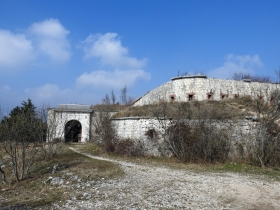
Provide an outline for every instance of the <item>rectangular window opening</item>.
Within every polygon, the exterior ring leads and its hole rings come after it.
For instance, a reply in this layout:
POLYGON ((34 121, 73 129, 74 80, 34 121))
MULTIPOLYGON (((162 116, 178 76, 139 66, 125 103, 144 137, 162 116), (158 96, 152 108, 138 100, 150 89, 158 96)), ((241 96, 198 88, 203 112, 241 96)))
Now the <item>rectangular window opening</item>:
POLYGON ((188 101, 192 101, 194 99, 194 95, 190 94, 188 96, 188 101))
POLYGON ((207 94, 207 99, 209 100, 213 100, 214 96, 213 98, 213 94, 207 94))

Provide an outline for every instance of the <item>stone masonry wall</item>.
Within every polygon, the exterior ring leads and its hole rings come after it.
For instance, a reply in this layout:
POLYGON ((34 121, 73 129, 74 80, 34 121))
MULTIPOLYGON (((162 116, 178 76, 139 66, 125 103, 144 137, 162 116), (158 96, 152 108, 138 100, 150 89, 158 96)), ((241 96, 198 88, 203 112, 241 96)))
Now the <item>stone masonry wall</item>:
MULTIPOLYGON (((146 154, 155 156, 159 156, 168 154, 168 147, 164 141, 162 134, 164 133, 164 128, 163 130, 162 125, 167 125, 164 127, 168 127, 172 121, 159 120, 155 118, 129 117, 127 118, 118 118, 112 119, 112 121, 118 136, 121 139, 129 139, 135 141, 140 141, 143 143, 146 154), (152 137, 145 134, 148 131, 154 129, 158 135, 152 137)), ((251 120, 243 120, 233 121, 229 120, 225 121, 216 121, 215 126, 219 129, 228 129, 231 134, 232 146, 236 147, 238 143, 244 140, 249 135, 254 131, 258 123, 251 120)))
POLYGON ((137 100, 134 104, 134 106, 140 106, 144 105, 157 103, 161 101, 185 101, 196 100, 200 101, 205 100, 219 100, 227 98, 233 98, 243 96, 261 97, 268 101, 270 100, 270 93, 280 87, 279 84, 252 82, 244 80, 245 81, 226 80, 220 79, 208 78, 205 76, 186 76, 182 77, 177 77, 172 79, 171 81, 167 82, 152 90, 137 100))

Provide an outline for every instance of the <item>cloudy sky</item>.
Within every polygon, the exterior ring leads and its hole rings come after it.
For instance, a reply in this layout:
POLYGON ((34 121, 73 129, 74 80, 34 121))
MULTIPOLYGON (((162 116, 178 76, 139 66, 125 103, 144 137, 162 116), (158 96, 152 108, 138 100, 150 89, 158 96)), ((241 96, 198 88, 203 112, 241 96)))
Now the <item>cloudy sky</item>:
POLYGON ((193 1, 153 0, 85 0, 81 1, 75 0, 60 1, 48 0, 0 0, 0 104, 3 110, 8 110, 13 108, 29 98, 38 106, 46 103, 53 107, 61 103, 69 103, 92 104, 99 103, 106 93, 110 94, 113 89, 118 99, 122 88, 127 85, 129 96, 137 98, 154 88, 180 74, 186 72, 192 73, 203 72, 209 77, 222 78, 228 79, 234 72, 241 71, 258 75, 268 75, 274 78, 274 71, 280 67, 280 11, 280 0, 261 1, 257 0, 199 0, 193 1))

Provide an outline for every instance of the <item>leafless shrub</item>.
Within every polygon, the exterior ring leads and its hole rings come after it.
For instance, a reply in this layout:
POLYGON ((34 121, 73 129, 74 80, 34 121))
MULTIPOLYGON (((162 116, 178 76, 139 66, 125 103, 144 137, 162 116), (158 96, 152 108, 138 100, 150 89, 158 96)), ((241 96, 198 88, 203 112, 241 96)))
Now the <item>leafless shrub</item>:
POLYGON ((124 139, 126 140, 121 140, 116 144, 116 148, 115 153, 119 155, 124 155, 130 157, 134 157, 143 156, 144 154, 144 146, 142 142, 138 141, 133 141, 129 139, 124 139))
POLYGON ((252 82, 256 82, 271 83, 272 81, 271 77, 267 76, 253 75, 249 73, 241 72, 236 72, 230 77, 234 80, 238 80, 237 81, 245 79, 248 79, 252 81, 252 82))
MULTIPOLYGON (((1 177, 3 184, 6 184, 7 182, 6 178, 6 174, 4 170, 2 169, 3 163, 4 165, 3 158, 3 152, 4 152, 1 146, 0 149, 0 169, 1 177)), ((3 136, 3 131, 2 124, 0 124, 0 145, 1 143, 3 140, 2 138, 1 140, 1 136, 3 136)), ((3 110, 1 109, 1 105, 0 108, 0 120, 4 119, 3 118, 3 110)))
POLYGON ((212 106, 205 106, 198 102, 194 102, 193 104, 187 103, 160 103, 158 108, 154 110, 161 128, 156 132, 160 132, 172 153, 179 159, 183 161, 193 162, 194 161, 221 162, 225 161, 228 157, 230 148, 230 135, 229 130, 218 128, 216 121, 217 113, 212 106))
POLYGON ((92 122, 95 133, 100 139, 99 141, 98 141, 107 152, 114 152, 116 148, 117 137, 113 126, 111 121, 110 104, 105 104, 101 106, 96 107, 95 117, 92 122))
POLYGON ((212 126, 206 121, 202 123, 198 121, 182 121, 180 122, 176 122, 169 127, 168 128, 168 138, 172 146, 172 150, 175 156, 182 161, 191 162, 203 161, 210 162, 223 162, 228 159, 229 152, 230 148, 229 137, 227 134, 226 130, 220 130, 213 126, 212 126))
POLYGON ((127 105, 127 86, 125 86, 125 87, 121 89, 120 101, 122 105, 127 105))
MULTIPOLYGON (((47 111, 45 107, 35 108, 30 99, 28 102, 23 102, 21 107, 17 107, 10 112, 10 116, 3 118, 0 124, 0 149, 2 153, 6 158, 6 167, 8 162, 10 163, 7 168, 10 168, 17 182, 24 179, 28 177, 30 171, 36 162, 44 158, 48 157, 52 157, 54 153, 57 149, 53 149, 54 145, 57 146, 57 142, 46 142, 47 138, 50 137, 51 130, 48 126, 47 119, 47 111)), ((4 170, 1 169, 0 171, 3 175, 4 170)))
MULTIPOLYGON (((39 118, 40 122, 44 122, 41 125, 41 130, 43 130, 45 135, 41 135, 40 139, 38 139, 40 142, 41 153, 40 153, 43 157, 44 159, 49 158, 51 158, 59 153, 62 147, 63 142, 64 132, 62 131, 58 131, 57 129, 60 125, 64 125, 66 123, 66 119, 63 119, 62 114, 54 113, 52 112, 48 113, 49 107, 50 106, 44 105, 40 106, 42 107, 37 108, 37 118, 39 118)), ((40 136, 40 133, 38 133, 38 136, 40 136)))
POLYGON ((7 180, 5 171, 2 169, 3 161, 1 157, 0 158, 0 168, 1 178, 4 185, 8 184, 7 183, 7 180))
POLYGON ((37 128, 37 120, 31 119, 24 113, 16 115, 18 117, 5 122, 1 122, 1 127, 4 131, 2 134, 2 138, 3 140, 2 145, 5 152, 9 157, 11 162, 11 168, 15 178, 17 182, 25 178, 26 178, 35 160, 35 157, 39 150, 39 142, 33 140, 37 138, 36 132, 32 131, 37 128), (32 139, 32 141, 28 140, 32 139))
POLYGON ((116 97, 113 90, 111 92, 111 100, 113 105, 117 104, 116 103, 116 97))
POLYGON ((272 103, 265 102, 265 101, 257 97, 253 102, 253 106, 259 123, 256 125, 255 130, 252 130, 248 135, 246 141, 246 147, 249 159, 252 164, 258 165, 262 167, 269 166, 278 166, 280 162, 280 129, 277 123, 280 117, 280 91, 276 89, 271 95, 272 103))

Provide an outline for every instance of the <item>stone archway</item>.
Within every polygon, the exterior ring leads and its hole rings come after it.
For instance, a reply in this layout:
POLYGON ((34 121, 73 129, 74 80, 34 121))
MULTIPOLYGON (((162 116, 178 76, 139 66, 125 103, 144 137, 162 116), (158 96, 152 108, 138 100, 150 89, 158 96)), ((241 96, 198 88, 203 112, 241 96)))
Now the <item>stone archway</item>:
POLYGON ((82 127, 81 123, 77 120, 71 120, 67 122, 64 129, 64 136, 65 142, 81 142, 82 132, 82 127))

